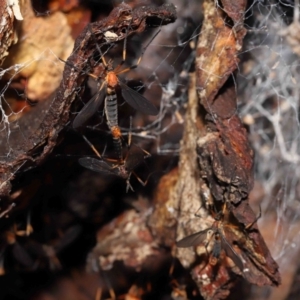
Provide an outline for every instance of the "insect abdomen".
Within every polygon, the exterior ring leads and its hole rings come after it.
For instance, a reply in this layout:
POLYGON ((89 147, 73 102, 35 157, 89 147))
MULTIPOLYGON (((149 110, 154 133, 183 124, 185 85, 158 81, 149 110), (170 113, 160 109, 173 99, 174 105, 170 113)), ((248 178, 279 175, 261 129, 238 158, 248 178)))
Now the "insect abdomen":
POLYGON ((118 115, 117 100, 117 96, 114 89, 108 88, 107 89, 107 95, 105 101, 105 111, 107 119, 107 123, 113 137, 114 147, 118 157, 121 161, 122 157, 122 150, 121 133, 120 129, 118 125, 118 115))
POLYGON ((117 100, 117 96, 114 90, 113 90, 109 88, 107 90, 107 95, 105 101, 105 111, 107 119, 107 122, 110 129, 114 126, 118 126, 118 117, 117 100))

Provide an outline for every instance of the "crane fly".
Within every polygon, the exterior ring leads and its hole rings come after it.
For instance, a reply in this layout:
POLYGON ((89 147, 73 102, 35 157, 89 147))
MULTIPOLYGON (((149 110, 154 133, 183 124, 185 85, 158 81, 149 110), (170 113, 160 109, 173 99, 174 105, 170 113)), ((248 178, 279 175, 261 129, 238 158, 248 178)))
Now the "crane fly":
POLYGON ((209 263, 214 266, 219 261, 222 249, 226 255, 226 256, 230 258, 239 269, 243 273, 244 266, 243 261, 230 244, 226 239, 225 230, 225 226, 218 218, 212 225, 212 226, 206 229, 196 233, 190 235, 176 242, 177 247, 181 247, 186 248, 184 247, 200 246, 200 245, 204 246, 208 255, 207 248, 211 242, 213 244, 211 252, 211 255, 209 259, 209 263))
MULTIPOLYGON (((120 88, 122 96, 127 103, 135 109, 145 114, 152 115, 158 114, 157 108, 143 96, 119 80, 118 75, 125 73, 137 67, 142 59, 143 54, 150 43, 144 48, 140 57, 135 65, 122 70, 121 68, 126 59, 126 42, 127 38, 125 36, 123 50, 123 56, 122 60, 118 66, 114 69, 112 60, 107 62, 98 44, 96 43, 98 51, 100 53, 105 75, 103 83, 100 86, 99 90, 83 108, 74 119, 73 124, 73 128, 76 129, 88 120, 97 111, 104 100, 104 110, 106 117, 108 126, 111 132, 113 138, 115 149, 119 159, 122 160, 122 143, 121 138, 122 136, 120 128, 118 125, 118 113, 116 87, 120 88)), ((99 81, 103 76, 98 77, 92 74, 88 74, 92 77, 99 81)), ((150 40, 152 41, 157 34, 150 40)))
POLYGON ((43 244, 34 240, 29 238, 29 234, 33 231, 31 225, 27 226, 25 231, 20 231, 12 230, 5 232, 6 246, 5 253, 7 257, 4 257, 4 261, 8 258, 10 265, 18 266, 24 269, 30 270, 34 270, 38 268, 42 268, 42 262, 47 263, 51 269, 57 269, 61 267, 57 254, 60 252, 70 244, 77 238, 81 231, 81 226, 72 226, 56 241, 54 245, 43 244), (19 237, 25 237, 20 239, 19 237))
POLYGON ((99 158, 89 157, 84 157, 79 159, 79 164, 84 167, 92 171, 104 174, 110 175, 114 175, 122 178, 126 180, 126 193, 130 188, 133 192, 133 189, 130 183, 130 179, 132 174, 136 177, 139 182, 144 186, 147 184, 147 179, 144 183, 133 170, 145 159, 151 155, 148 152, 133 144, 129 144, 129 148, 126 156, 124 160, 104 159, 102 157, 92 144, 88 140, 85 136, 83 136, 85 140, 90 146, 95 153, 99 158))

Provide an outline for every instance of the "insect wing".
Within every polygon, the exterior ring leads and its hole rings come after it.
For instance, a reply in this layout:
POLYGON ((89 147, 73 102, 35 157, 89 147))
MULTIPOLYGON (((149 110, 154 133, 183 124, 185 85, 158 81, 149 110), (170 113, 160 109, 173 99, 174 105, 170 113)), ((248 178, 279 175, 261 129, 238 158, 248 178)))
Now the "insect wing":
POLYGON ((133 144, 132 143, 130 150, 130 152, 127 159, 125 163, 126 169, 130 171, 132 170, 140 164, 145 158, 145 154, 142 149, 137 146, 136 146, 133 144))
POLYGON ((148 100, 143 96, 123 83, 119 81, 119 84, 121 88, 123 98, 124 98, 127 103, 135 109, 143 113, 150 115, 157 115, 158 111, 156 107, 148 100))
POLYGON ((106 83, 104 82, 101 87, 99 92, 94 95, 90 100, 77 115, 74 120, 73 123, 73 128, 76 129, 79 127, 95 114, 96 111, 98 110, 104 99, 106 94, 106 83))
POLYGON ((231 246, 223 236, 221 233, 221 241, 222 247, 225 251, 227 257, 228 256, 241 271, 243 271, 244 267, 244 265, 241 259, 231 246))
POLYGON ((70 244, 80 235, 81 231, 82 231, 80 226, 79 225, 77 226, 73 226, 67 230, 63 236, 62 235, 61 239, 58 244, 54 246, 56 253, 58 253, 70 244))
POLYGON ((107 174, 118 175, 116 170, 112 168, 109 164, 104 161, 90 157, 84 157, 79 159, 79 164, 84 167, 90 170, 104 174, 107 174))
POLYGON ((208 228, 208 229, 195 233, 184 238, 176 242, 177 247, 180 247, 184 248, 193 246, 197 246, 204 243, 204 242, 207 237, 207 232, 212 228, 208 228))

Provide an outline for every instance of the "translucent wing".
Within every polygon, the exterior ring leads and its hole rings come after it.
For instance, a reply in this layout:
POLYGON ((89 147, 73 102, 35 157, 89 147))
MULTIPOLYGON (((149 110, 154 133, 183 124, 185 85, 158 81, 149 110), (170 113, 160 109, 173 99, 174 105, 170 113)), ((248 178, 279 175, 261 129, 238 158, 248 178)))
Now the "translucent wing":
POLYGON ((150 115, 157 115, 158 111, 156 107, 149 101, 143 96, 129 87, 125 84, 119 81, 119 84, 121 88, 122 94, 123 97, 125 101, 135 109, 143 113, 150 115))
POLYGON ((128 157, 126 160, 125 165, 126 169, 130 171, 134 170, 134 168, 138 166, 142 161, 144 161, 146 155, 141 148, 133 144, 131 144, 128 157))
POLYGON ((54 246, 56 253, 60 252, 60 251, 70 244, 78 237, 81 232, 82 231, 80 226, 78 224, 77 226, 75 225, 68 229, 64 234, 58 244, 54 246))
POLYGON ((195 233, 184 238, 176 242, 177 247, 181 247, 185 248, 186 247, 197 246, 203 244, 207 237, 207 234, 208 230, 211 230, 211 228, 208 228, 208 229, 195 233))
POLYGON ((84 167, 90 170, 101 173, 106 174, 117 175, 118 177, 117 169, 113 169, 109 164, 104 161, 95 158, 89 157, 79 158, 79 164, 84 167))
POLYGON ((90 100, 77 115, 74 120, 73 123, 73 128, 76 129, 86 122, 89 118, 93 116, 94 114, 99 108, 105 97, 106 93, 106 83, 104 82, 101 87, 99 92, 94 95, 90 100))
POLYGON ((223 236, 221 233, 221 241, 222 247, 225 251, 227 257, 228 256, 241 271, 243 271, 244 267, 244 265, 241 259, 231 246, 223 236))

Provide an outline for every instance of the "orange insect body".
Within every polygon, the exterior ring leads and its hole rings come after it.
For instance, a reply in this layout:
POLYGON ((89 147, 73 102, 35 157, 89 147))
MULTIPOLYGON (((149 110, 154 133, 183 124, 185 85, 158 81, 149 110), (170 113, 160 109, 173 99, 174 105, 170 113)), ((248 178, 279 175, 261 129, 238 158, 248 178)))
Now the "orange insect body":
POLYGON ((118 78, 115 72, 111 71, 107 73, 106 80, 108 86, 113 89, 118 85, 118 78))
POLYGON ((118 126, 114 126, 111 128, 111 132, 113 136, 113 137, 117 138, 121 138, 122 136, 122 134, 120 128, 118 126))

